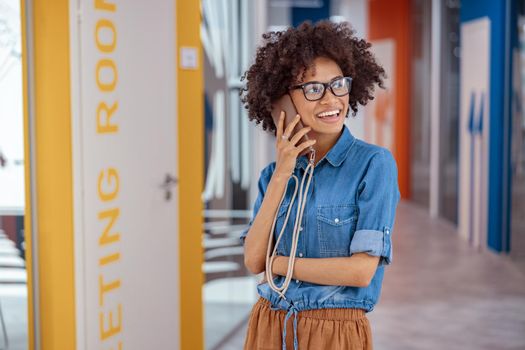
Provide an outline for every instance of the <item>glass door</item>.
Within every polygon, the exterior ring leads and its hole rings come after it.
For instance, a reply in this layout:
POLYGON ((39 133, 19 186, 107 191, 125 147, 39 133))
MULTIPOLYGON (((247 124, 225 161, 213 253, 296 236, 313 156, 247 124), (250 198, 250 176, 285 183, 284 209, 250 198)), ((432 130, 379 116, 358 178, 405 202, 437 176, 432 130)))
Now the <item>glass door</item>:
POLYGON ((22 67, 21 53, 22 45, 20 0, 0 0, 0 349, 21 350, 28 348, 27 278, 25 258, 24 216, 25 209, 24 190, 24 133, 22 67))

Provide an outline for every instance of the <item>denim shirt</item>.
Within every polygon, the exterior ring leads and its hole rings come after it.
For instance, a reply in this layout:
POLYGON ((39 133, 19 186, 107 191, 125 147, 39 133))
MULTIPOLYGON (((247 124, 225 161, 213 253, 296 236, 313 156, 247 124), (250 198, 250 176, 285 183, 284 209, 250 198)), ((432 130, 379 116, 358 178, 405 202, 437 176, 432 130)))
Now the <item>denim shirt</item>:
MULTIPOLYGON (((361 252, 380 257, 380 262, 370 284, 366 287, 334 286, 321 285, 293 279, 286 293, 286 300, 282 299, 265 283, 258 286, 259 295, 270 301, 274 309, 290 310, 291 303, 296 311, 325 308, 360 308, 368 312, 372 311, 379 298, 384 274, 384 266, 392 263, 392 247, 391 238, 397 204, 400 197, 397 180, 397 167, 393 156, 387 149, 356 139, 350 132, 345 125, 338 141, 315 167, 303 215, 298 243, 297 258, 318 258, 347 257, 361 252)), ((275 168, 275 161, 261 171, 258 185, 259 193, 254 205, 252 218, 247 229, 242 232, 241 239, 243 243, 263 200, 268 185, 275 168)), ((285 231, 277 249, 277 255, 288 256, 291 249, 292 234, 298 202, 296 197, 285 231)), ((294 191, 295 181, 290 177, 284 200, 277 213, 277 219, 274 234, 275 238, 281 230, 294 191)), ((308 161, 307 156, 302 156, 297 159, 294 171, 300 182, 305 172, 308 161)), ((277 285, 281 285, 284 280, 283 275, 275 278, 277 285)))

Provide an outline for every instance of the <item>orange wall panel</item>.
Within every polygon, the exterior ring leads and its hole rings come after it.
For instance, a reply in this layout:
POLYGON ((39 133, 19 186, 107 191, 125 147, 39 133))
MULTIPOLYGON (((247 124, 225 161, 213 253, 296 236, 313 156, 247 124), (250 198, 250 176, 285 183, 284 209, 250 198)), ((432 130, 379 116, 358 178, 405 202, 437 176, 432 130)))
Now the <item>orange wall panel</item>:
POLYGON ((393 153, 397 161, 399 172, 399 185, 402 198, 410 198, 410 105, 409 101, 410 81, 410 73, 409 66, 411 43, 410 14, 410 0, 369 0, 369 25, 368 32, 370 41, 388 39, 395 41, 395 80, 393 90, 395 101, 394 124, 394 145, 393 153))

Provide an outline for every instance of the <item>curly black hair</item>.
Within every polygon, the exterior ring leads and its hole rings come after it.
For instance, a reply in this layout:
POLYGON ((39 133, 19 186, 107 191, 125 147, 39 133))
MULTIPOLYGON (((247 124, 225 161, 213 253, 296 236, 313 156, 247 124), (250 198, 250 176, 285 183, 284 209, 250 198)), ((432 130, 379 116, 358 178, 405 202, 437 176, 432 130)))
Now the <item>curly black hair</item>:
POLYGON ((313 24, 307 20, 295 28, 291 27, 284 31, 263 33, 263 44, 257 50, 254 64, 242 76, 241 81, 246 80, 246 85, 240 90, 241 100, 248 112, 249 120, 255 120, 257 125, 262 122, 263 129, 275 132, 276 128, 271 115, 271 104, 287 93, 291 86, 302 81, 307 70, 313 67, 314 60, 319 57, 325 57, 331 59, 337 63, 345 76, 352 76, 352 87, 349 97, 349 105, 355 117, 358 107, 358 103, 364 106, 369 100, 373 99, 374 83, 383 88, 383 80, 386 76, 384 69, 378 64, 369 49, 372 45, 365 40, 355 37, 355 30, 346 22, 336 23, 325 20, 313 24))

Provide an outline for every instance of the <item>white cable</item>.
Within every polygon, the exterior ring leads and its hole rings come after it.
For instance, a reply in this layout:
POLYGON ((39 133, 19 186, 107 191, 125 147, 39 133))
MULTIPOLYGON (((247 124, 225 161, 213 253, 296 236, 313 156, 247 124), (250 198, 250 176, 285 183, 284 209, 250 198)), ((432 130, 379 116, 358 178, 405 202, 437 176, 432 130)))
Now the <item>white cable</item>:
MULTIPOLYGON (((265 273, 268 284, 272 290, 279 294, 280 297, 286 300, 285 294, 289 286, 290 281, 292 280, 298 242, 299 236, 301 231, 300 228, 308 193, 314 170, 315 151, 311 147, 310 160, 302 179, 299 189, 299 197, 298 208, 292 236, 292 244, 289 256, 288 267, 284 282, 279 287, 274 283, 272 269, 278 246, 286 227, 288 220, 297 193, 298 179, 296 175, 291 175, 295 182, 295 187, 283 225, 272 250, 273 236, 279 210, 277 212, 274 218, 271 230, 270 230, 266 256, 266 269, 265 273), (308 180, 305 189, 304 183, 307 176, 308 180)), ((279 203, 279 209, 287 193, 286 189, 279 203)))

